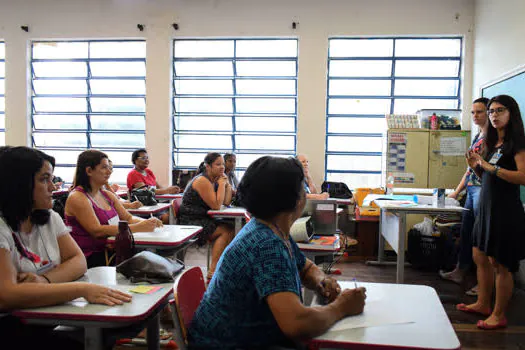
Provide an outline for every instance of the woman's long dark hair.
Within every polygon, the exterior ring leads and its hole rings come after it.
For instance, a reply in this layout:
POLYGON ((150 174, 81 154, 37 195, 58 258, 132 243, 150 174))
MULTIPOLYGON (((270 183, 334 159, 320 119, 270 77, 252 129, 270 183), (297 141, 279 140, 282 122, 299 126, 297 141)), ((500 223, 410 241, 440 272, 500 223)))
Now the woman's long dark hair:
POLYGON ((197 175, 204 173, 206 169, 206 165, 207 165, 211 166, 215 161, 217 158, 221 157, 221 154, 216 152, 212 152, 207 154, 204 160, 199 166, 197 171, 197 175))
POLYGON ((22 146, 18 147, 5 146, 0 148, 0 183, 0 209, 1 215, 6 222, 13 231, 19 231, 20 225, 26 218, 31 218, 31 222, 38 225, 42 225, 48 222, 50 213, 49 210, 33 210, 33 206, 34 200, 33 195, 35 183, 35 176, 43 166, 45 161, 49 162, 54 169, 55 163, 54 158, 38 150, 22 146))
POLYGON ((86 150, 79 155, 77 162, 76 170, 74 180, 74 186, 82 186, 85 191, 91 191, 91 187, 88 174, 87 176, 86 168, 89 167, 93 169, 102 162, 103 159, 105 158, 109 159, 107 155, 101 151, 95 150, 86 150))
MULTIPOLYGON (((505 132, 503 144, 503 153, 508 154, 514 154, 521 149, 525 148, 525 135, 524 126, 519 107, 515 99, 507 95, 498 95, 491 99, 488 104, 488 109, 495 101, 508 109, 509 113, 509 121, 505 128, 505 132)), ((498 136, 497 131, 489 120, 489 123, 486 138, 486 150, 485 157, 488 157, 493 152, 498 141, 498 136)))

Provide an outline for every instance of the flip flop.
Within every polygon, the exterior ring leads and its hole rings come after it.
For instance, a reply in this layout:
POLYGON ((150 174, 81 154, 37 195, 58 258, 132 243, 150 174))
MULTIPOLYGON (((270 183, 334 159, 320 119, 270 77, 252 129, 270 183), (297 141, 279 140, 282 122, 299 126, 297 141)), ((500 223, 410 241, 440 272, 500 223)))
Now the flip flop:
POLYGON ((477 326, 479 329, 488 330, 493 330, 505 328, 507 327, 507 319, 505 318, 503 318, 499 323, 492 325, 487 324, 484 320, 480 320, 477 322, 477 326))
POLYGON ((474 286, 473 288, 472 288, 465 292, 466 295, 471 296, 477 296, 478 294, 477 289, 476 291, 474 286))
POLYGON ((489 308, 487 312, 483 312, 472 309, 468 307, 467 306, 466 304, 462 303, 461 304, 457 304, 456 307, 457 310, 462 311, 468 313, 480 314, 486 316, 487 316, 491 315, 492 311, 490 308, 489 308))
MULTIPOLYGON (((162 340, 168 340, 172 338, 173 336, 174 335, 170 332, 162 328, 160 328, 159 331, 159 339, 162 340)), ((147 335, 146 329, 144 329, 135 337, 137 338, 141 338, 145 339, 147 335)))

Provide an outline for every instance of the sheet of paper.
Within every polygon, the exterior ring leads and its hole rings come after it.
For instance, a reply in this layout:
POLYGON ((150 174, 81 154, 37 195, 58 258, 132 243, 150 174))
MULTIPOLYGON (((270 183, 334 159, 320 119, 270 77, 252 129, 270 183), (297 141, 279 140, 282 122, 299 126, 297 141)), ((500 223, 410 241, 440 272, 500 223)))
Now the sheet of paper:
POLYGON ((443 156, 463 156, 466 151, 466 143, 464 137, 441 137, 440 142, 440 154, 443 156))
MULTIPOLYGON (((414 323, 416 321, 403 314, 402 306, 389 303, 384 291, 385 290, 377 286, 373 286, 368 285, 366 292, 367 296, 364 311, 362 314, 345 318, 336 323, 327 331, 339 331, 360 328, 384 326, 390 325, 414 323)), ((361 285, 358 281, 356 286, 360 287, 361 285)))
POLYGON ((329 331, 339 331, 351 329, 373 327, 390 325, 399 324, 407 324, 415 322, 409 319, 404 319, 403 316, 397 315, 385 315, 378 319, 370 319, 365 317, 359 316, 355 316, 346 318, 336 323, 329 331))
POLYGON ((163 287, 157 286, 150 286, 144 285, 140 285, 135 287, 134 288, 129 290, 131 292, 141 294, 151 294, 162 288, 163 287))

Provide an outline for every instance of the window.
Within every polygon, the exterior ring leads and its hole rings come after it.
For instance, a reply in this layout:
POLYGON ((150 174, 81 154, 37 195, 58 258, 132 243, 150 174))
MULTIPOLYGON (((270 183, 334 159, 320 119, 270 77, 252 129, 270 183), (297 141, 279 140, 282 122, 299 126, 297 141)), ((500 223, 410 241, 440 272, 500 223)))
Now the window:
POLYGON ((0 41, 0 144, 1 146, 5 145, 5 43, 0 41))
POLYGON ((180 169, 196 169, 203 160, 207 152, 214 151, 222 153, 234 151, 237 155, 237 169, 241 175, 252 161, 263 155, 293 156, 296 151, 297 81, 297 39, 230 39, 208 40, 189 39, 174 41, 174 75, 173 79, 174 143, 174 165, 180 169))
POLYGON ((113 162, 114 170, 111 181, 124 184, 131 166, 131 153, 136 149, 145 146, 145 68, 146 46, 145 41, 82 41, 62 42, 33 42, 31 62, 32 78, 32 136, 33 146, 55 157, 57 163, 55 174, 61 177, 67 182, 71 182, 78 155, 85 149, 95 148, 105 152, 113 162))
POLYGON ((391 113, 404 114, 413 114, 423 108, 457 109, 460 105, 462 38, 329 38, 327 113, 326 162, 326 180, 345 182, 352 188, 381 186, 384 178, 384 135, 387 129, 384 116, 391 113))

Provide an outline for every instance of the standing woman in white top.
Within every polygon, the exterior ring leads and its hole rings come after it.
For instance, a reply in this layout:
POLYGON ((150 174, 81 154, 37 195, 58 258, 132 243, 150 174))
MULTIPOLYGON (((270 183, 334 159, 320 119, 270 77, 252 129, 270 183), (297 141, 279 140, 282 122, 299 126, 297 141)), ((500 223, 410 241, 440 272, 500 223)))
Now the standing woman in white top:
MULTIPOLYGON (((116 290, 90 283, 72 282, 82 276, 86 271, 86 261, 82 252, 70 235, 60 216, 52 210, 53 172, 55 159, 40 151, 25 147, 8 147, 0 148, 0 240, 0 310, 37 307, 60 304, 83 296, 90 303, 113 305, 122 304, 131 300, 131 296, 116 290)), ((11 340, 20 340, 20 346, 28 346, 33 342, 34 348, 45 347, 45 341, 49 340, 55 344, 60 341, 60 337, 52 336, 49 328, 22 324, 19 320, 11 316, 0 317, 0 335, 8 335, 11 340)))

